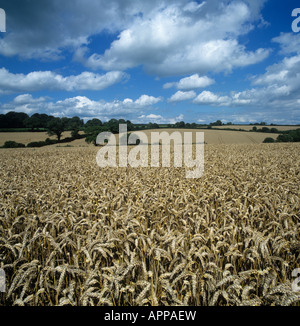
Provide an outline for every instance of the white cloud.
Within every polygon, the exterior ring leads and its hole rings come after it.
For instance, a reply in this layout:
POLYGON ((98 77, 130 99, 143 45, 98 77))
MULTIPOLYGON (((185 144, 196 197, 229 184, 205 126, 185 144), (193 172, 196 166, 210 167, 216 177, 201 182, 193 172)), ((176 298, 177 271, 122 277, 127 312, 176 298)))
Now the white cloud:
POLYGON ((153 113, 146 115, 144 114, 138 117, 138 119, 133 119, 132 122, 137 123, 150 123, 148 122, 163 124, 173 124, 177 122, 181 121, 184 119, 184 115, 182 114, 173 118, 167 118, 160 115, 154 114, 153 113))
POLYGON ((181 114, 180 115, 175 117, 175 118, 168 119, 168 123, 171 124, 176 124, 174 123, 182 121, 184 120, 184 116, 185 115, 181 114))
MULTIPOLYGON (((127 28, 134 17, 144 13, 150 13, 153 9, 161 6, 161 0, 144 1, 138 0, 91 0, 87 1, 79 0, 43 0, 42 6, 40 0, 15 0, 5 2, 5 9, 9 17, 9 23, 7 27, 7 32, 0 40, 0 54, 7 56, 12 56, 17 55, 23 58, 33 58, 51 60, 57 60, 64 57, 64 50, 68 50, 72 51, 81 46, 88 46, 90 37, 104 31, 111 33, 115 33, 127 28)), ((171 3, 178 2, 178 0, 170 0, 171 3)))
POLYGON ((146 95, 142 95, 140 98, 135 101, 135 104, 139 105, 143 107, 144 106, 148 106, 153 105, 163 100, 162 99, 161 97, 156 98, 156 97, 146 95))
POLYGON ((176 86, 178 84, 175 82, 167 82, 169 83, 165 83, 163 86, 164 89, 168 89, 176 86))
MULTIPOLYGON (((288 110, 289 114, 293 116, 295 120, 299 119, 300 83, 300 54, 297 55, 283 58, 281 61, 266 68, 266 73, 252 77, 252 84, 254 87, 240 91, 233 91, 226 95, 222 96, 219 95, 206 90, 199 94, 193 101, 195 104, 202 105, 224 106, 239 107, 249 107, 257 110, 258 108, 266 112, 270 112, 273 110, 288 110)), ((273 120, 271 114, 267 116, 269 120, 273 120)))
POLYGON ((33 97, 31 94, 23 94, 14 98, 13 102, 17 105, 27 104, 32 103, 41 103, 46 101, 47 99, 46 97, 34 98, 33 97))
MULTIPOLYGON (((280 62, 266 68, 266 73, 262 75, 256 76, 253 79, 253 85, 259 86, 251 90, 252 101, 255 101, 264 103, 268 103, 273 106, 280 106, 284 107, 293 105, 297 108, 297 101, 300 97, 300 54, 296 55, 297 56, 286 57, 280 62)), ((248 96, 249 90, 242 92, 242 96, 248 96)))
POLYGON ((144 121, 156 123, 163 121, 165 121, 165 117, 164 119, 161 115, 152 114, 148 114, 150 115, 142 115, 137 118, 141 121, 144 121))
POLYGON ((198 11, 202 7, 206 5, 206 1, 203 1, 203 2, 199 4, 197 2, 191 1, 193 2, 189 2, 183 9, 185 11, 194 13, 194 12, 198 11))
POLYGON ((194 91, 190 91, 186 92, 178 91, 170 97, 171 98, 167 100, 170 102, 176 102, 183 101, 187 100, 192 99, 195 97, 196 97, 196 93, 194 91))
POLYGON ((210 78, 206 76, 199 76, 199 74, 194 74, 190 76, 183 78, 178 82, 173 82, 164 84, 162 88, 167 89, 172 87, 176 87, 177 89, 184 90, 190 90, 198 88, 203 88, 211 85, 215 83, 215 80, 210 78))
POLYGON ((29 94, 23 94, 16 97, 12 102, 2 105, 1 111, 5 113, 10 111, 25 112, 29 114, 39 112, 46 112, 53 115, 60 116, 98 117, 102 119, 109 117, 116 117, 132 115, 135 116, 143 110, 149 109, 153 105, 159 102, 161 99, 146 95, 143 95, 135 101, 131 99, 127 98, 122 101, 117 100, 108 102, 103 100, 96 101, 92 100, 85 96, 77 96, 61 100, 54 102, 50 99, 45 97, 34 98, 29 94))
POLYGON ((79 75, 63 77, 63 76, 50 71, 38 71, 32 72, 26 75, 24 74, 16 74, 10 73, 6 68, 0 68, 0 93, 27 92, 31 92, 43 90, 62 90, 66 91, 85 90, 102 90, 129 77, 125 72, 115 71, 109 72, 103 75, 88 72, 84 72, 79 75))
POLYGON ((230 98, 227 96, 219 96, 209 91, 204 91, 198 95, 194 100, 193 102, 197 104, 201 104, 220 105, 225 106, 229 105, 230 101, 230 98))
POLYGON ((103 69, 107 71, 124 70, 141 65, 149 72, 160 76, 173 75, 183 75, 213 71, 230 71, 236 67, 253 64, 261 61, 267 57, 270 52, 266 49, 260 49, 249 51, 237 41, 240 35, 246 34, 254 28, 254 24, 261 21, 261 10, 265 0, 253 0, 227 1, 212 0, 200 2, 185 0, 170 0, 166 1, 156 0, 149 1, 135 0, 103 0, 75 1, 43 0, 43 6, 40 5, 40 0, 32 0, 28 1, 16 0, 6 3, 6 10, 9 14, 9 22, 8 31, 0 40, 0 54, 7 56, 12 56, 16 55, 23 58, 34 58, 46 60, 57 60, 66 57, 66 50, 74 54, 74 59, 93 69, 103 69), (90 53, 93 36, 105 32, 119 35, 103 53, 90 53))
POLYGON ((194 75, 182 79, 178 82, 177 87, 179 89, 184 90, 188 90, 198 88, 203 88, 213 84, 215 81, 212 79, 206 76, 199 76, 198 74, 194 74, 194 75))
POLYGON ((279 44, 281 48, 281 49, 280 53, 286 55, 284 54, 289 54, 296 53, 300 54, 300 33, 281 33, 280 36, 273 38, 272 41, 279 44))
POLYGON ((211 1, 196 11, 196 3, 178 4, 173 4, 151 11, 151 14, 145 14, 134 19, 103 54, 94 53, 87 58, 81 58, 89 68, 109 70, 115 69, 123 70, 141 65, 149 72, 161 76, 195 73, 195 72, 204 73, 210 71, 230 71, 236 67, 245 66, 262 61, 270 54, 268 49, 258 49, 254 51, 247 51, 245 46, 238 43, 238 36, 247 33, 253 28, 252 23, 254 18, 259 19, 250 11, 261 7, 262 1, 253 1, 257 6, 251 5, 247 2, 223 2, 221 6, 219 1, 211 1))
POLYGON ((253 77, 253 85, 274 85, 281 86, 286 85, 292 90, 298 89, 300 86, 300 52, 297 56, 285 57, 282 61, 276 64, 270 66, 266 68, 266 73, 262 75, 253 77))
MULTIPOLYGON (((23 94, 14 98, 12 102, 4 104, 1 111, 4 113, 6 113, 10 111, 23 112, 28 114, 32 114, 38 112, 36 111, 46 112, 48 112, 47 111, 49 107, 47 101, 51 99, 47 97, 32 98, 34 97, 30 94, 23 94)), ((1 104, 0 107, 1 109, 1 104)))

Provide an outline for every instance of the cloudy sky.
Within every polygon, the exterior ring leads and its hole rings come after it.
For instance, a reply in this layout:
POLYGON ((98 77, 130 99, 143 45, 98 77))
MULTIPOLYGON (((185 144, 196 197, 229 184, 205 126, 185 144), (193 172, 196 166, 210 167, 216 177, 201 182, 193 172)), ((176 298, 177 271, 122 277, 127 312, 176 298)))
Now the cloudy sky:
POLYGON ((293 0, 210 0, 202 1, 180 0, 21 0, 0 0, 0 7, 6 12, 6 33, 0 33, 0 114, 12 111, 25 112, 30 115, 37 112, 60 116, 78 116, 86 120, 96 117, 104 121, 113 118, 124 118, 136 123, 173 123, 177 121, 208 123, 219 119, 225 122, 244 123, 265 121, 269 123, 286 124, 300 124, 300 33, 293 32, 292 23, 298 17, 292 17, 293 9, 300 7, 299 1, 293 0))

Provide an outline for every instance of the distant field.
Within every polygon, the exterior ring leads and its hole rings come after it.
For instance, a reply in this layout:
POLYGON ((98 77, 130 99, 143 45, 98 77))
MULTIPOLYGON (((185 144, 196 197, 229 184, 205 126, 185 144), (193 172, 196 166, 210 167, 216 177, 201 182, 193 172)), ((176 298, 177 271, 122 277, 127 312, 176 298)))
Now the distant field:
POLYGON ((204 132, 205 136, 205 142, 208 144, 255 144, 262 143, 266 137, 270 137, 275 139, 277 138, 279 134, 270 134, 255 132, 251 133, 247 132, 234 131, 218 130, 208 130, 204 132))
MULTIPOLYGON (((210 144, 249 144, 262 143, 266 137, 271 137, 275 139, 277 138, 278 134, 254 133, 243 132, 239 131, 217 130, 201 130, 201 132, 204 132, 205 143, 210 144)), ((44 141, 48 137, 55 140, 54 136, 50 137, 45 133, 28 132, 12 133, 4 132, 6 133, 0 133, 0 146, 2 146, 6 141, 10 140, 22 143, 26 145, 31 142, 36 141, 44 141)), ((157 129, 155 130, 148 130, 144 131, 147 135, 150 143, 150 136, 151 132, 161 132, 166 131, 170 133, 175 131, 179 131, 183 135, 184 132, 191 132, 195 133, 196 131, 192 129, 157 129)), ((84 139, 79 139, 68 144, 75 147, 88 146, 84 139)), ((70 132, 66 132, 63 134, 63 138, 70 137, 70 132)), ((60 145, 56 144, 51 146, 53 147, 66 145, 66 143, 60 145)))
MULTIPOLYGON (((55 135, 50 137, 47 133, 48 132, 0 132, 0 146, 3 146, 6 141, 14 141, 25 144, 26 145, 31 142, 41 141, 45 141, 46 138, 55 139, 56 139, 55 135)), ((78 146, 87 145, 87 144, 84 139, 80 139, 72 142, 72 146, 78 146)), ((63 133, 62 138, 71 137, 71 132, 68 131, 63 133)), ((54 145, 50 145, 53 146, 58 146, 58 144, 54 145)), ((65 144, 61 144, 61 146, 63 145, 67 145, 65 144)))
MULTIPOLYGON (((226 128, 235 129, 252 130, 252 128, 255 126, 253 125, 226 125, 222 126, 214 126, 213 128, 223 129, 226 128)), ((257 125, 254 127, 257 127, 259 129, 265 127, 270 128, 268 129, 275 128, 280 131, 294 130, 300 128, 300 126, 268 126, 270 125, 264 126, 257 125)))
POLYGON ((1 147, 6 141, 14 141, 25 144, 26 145, 31 142, 39 141, 43 141, 47 138, 54 139, 56 138, 54 136, 50 137, 49 136, 46 132, 1 132, 0 135, 0 143, 1 147))
MULTIPOLYGON (((150 143, 150 136, 151 132, 161 132, 166 131, 170 133, 175 131, 179 131, 182 135, 183 140, 183 132, 193 132, 194 135, 197 132, 204 132, 204 139, 206 144, 255 144, 262 143, 266 137, 271 137, 276 139, 279 134, 270 134, 254 132, 252 133, 239 131, 219 130, 208 130, 202 129, 204 130, 184 129, 154 129, 150 130, 143 131, 148 135, 148 139, 150 143)), ((195 141, 195 137, 193 137, 193 141, 195 141)))
MULTIPOLYGON (((152 132, 160 132, 167 131, 168 133, 172 133, 175 131, 179 131, 183 135, 184 132, 204 132, 205 143, 210 144, 253 144, 262 143, 266 137, 271 137, 276 139, 279 134, 263 133, 255 132, 251 133, 247 132, 226 130, 215 130, 213 129, 209 130, 203 129, 199 130, 191 129, 154 129, 152 130, 147 130, 143 131, 148 135, 152 132)), ((0 132, 0 146, 4 145, 5 142, 9 140, 18 142, 26 145, 31 142, 38 141, 43 141, 47 138, 55 139, 55 136, 49 137, 46 132, 0 132)), ((88 146, 84 139, 79 139, 67 144, 76 147, 88 146)), ((70 137, 72 133, 68 132, 64 132, 62 138, 70 137)), ((53 147, 62 146, 66 146, 67 142, 63 144, 59 144, 51 145, 53 147)), ((294 129, 296 127, 290 127, 286 126, 280 128, 286 128, 285 130, 289 130, 287 128, 294 129)), ((235 128, 248 127, 246 126, 230 126, 235 128)), ((253 126, 248 126, 249 128, 253 126)), ((149 140, 150 143, 150 137, 149 140)))

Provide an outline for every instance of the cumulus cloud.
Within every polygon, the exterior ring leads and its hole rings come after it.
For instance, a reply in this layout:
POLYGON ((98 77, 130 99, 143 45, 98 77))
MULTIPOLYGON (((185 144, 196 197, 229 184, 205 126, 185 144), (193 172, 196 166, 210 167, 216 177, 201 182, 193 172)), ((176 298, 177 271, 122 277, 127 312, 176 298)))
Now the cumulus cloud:
POLYGON ((206 76, 199 76, 199 74, 193 74, 193 75, 181 79, 179 82, 167 83, 163 85, 163 88, 167 89, 168 88, 175 87, 181 90, 190 90, 199 88, 203 88, 211 85, 215 83, 215 80, 210 78, 206 76))
POLYGON ((184 119, 184 115, 182 114, 181 114, 178 116, 170 118, 164 117, 161 115, 159 115, 151 113, 151 114, 146 115, 144 114, 138 117, 138 119, 134 120, 135 119, 131 120, 135 123, 149 123, 149 122, 161 124, 173 124, 177 122, 181 121, 184 119))
POLYGON ((146 95, 144 95, 135 100, 127 98, 122 101, 118 100, 112 101, 106 101, 102 100, 96 101, 84 96, 77 96, 68 98, 54 102, 49 98, 45 97, 35 98, 30 94, 23 94, 14 98, 14 100, 1 106, 0 107, 1 111, 4 113, 14 110, 18 112, 25 112, 29 114, 46 112, 56 116, 79 116, 83 118, 90 117, 97 117, 103 119, 107 119, 112 117, 116 117, 132 115, 136 116, 142 110, 151 109, 152 105, 159 102, 161 99, 146 95))
MULTIPOLYGON (((230 94, 224 95, 216 94, 206 90, 200 93, 193 101, 196 104, 203 105, 242 107, 261 108, 266 112, 274 110, 274 109, 289 110, 289 114, 299 118, 300 86, 300 54, 297 55, 283 58, 280 62, 266 68, 266 73, 252 77, 252 83, 253 87, 242 91, 231 91, 230 94)), ((271 115, 268 120, 272 119, 271 115)))
MULTIPOLYGON (((81 46, 88 46, 91 36, 105 31, 111 33, 117 33, 126 28, 135 16, 146 12, 150 13, 155 8, 161 6, 160 0, 145 1, 139 0, 92 0, 86 1, 62 0, 27 0, 29 1, 18 0, 10 1, 0 0, 0 7, 5 8, 9 22, 7 25, 7 32, 0 40, 0 54, 7 56, 12 56, 17 55, 23 58, 31 58, 51 60, 58 60, 65 56, 64 50, 74 51, 81 46)), ((171 2, 178 2, 178 0, 171 0, 171 2)))
POLYGON ((203 88, 213 84, 215 81, 212 79, 206 76, 200 76, 197 74, 192 75, 192 76, 181 79, 176 86, 177 86, 178 89, 187 90, 198 88, 203 88))
POLYGON ((281 48, 280 53, 285 55, 287 54, 291 54, 300 53, 300 34, 298 33, 282 33, 277 37, 273 38, 272 41, 279 44, 281 48))
POLYGON ((121 31, 117 38, 103 54, 94 53, 86 58, 80 57, 89 68, 109 70, 115 69, 124 70, 138 66, 142 64, 147 72, 161 76, 181 75, 198 72, 203 73, 210 71, 230 71, 234 68, 253 64, 264 60, 269 54, 269 50, 260 48, 254 51, 247 51, 246 47, 238 43, 238 37, 250 31, 253 27, 253 20, 258 19, 251 10, 258 11, 264 1, 252 1, 256 6, 244 1, 236 2, 218 1, 212 0, 197 9, 196 3, 179 4, 174 3, 151 11, 151 15, 137 16, 125 29, 121 31))
POLYGON ((136 114, 139 110, 144 109, 158 103, 161 99, 146 95, 143 95, 134 101, 131 99, 127 98, 122 101, 116 100, 108 102, 103 100, 98 101, 94 101, 84 96, 78 96, 73 98, 69 98, 62 101, 58 101, 56 104, 56 107, 61 109, 59 111, 63 112, 67 115, 83 115, 83 114, 91 116, 102 116, 106 115, 111 116, 116 116, 132 114, 136 114))
POLYGON ((49 71, 38 71, 32 72, 26 75, 24 74, 16 74, 10 73, 6 68, 0 68, 0 94, 19 92, 32 92, 44 90, 62 90, 66 91, 85 90, 101 90, 120 82, 128 78, 128 76, 125 72, 115 71, 109 72, 103 75, 89 72, 84 72, 78 75, 63 77, 62 75, 49 71))
POLYGON ((209 91, 203 91, 195 98, 193 102, 197 104, 205 104, 218 105, 222 105, 226 106, 229 105, 230 101, 230 98, 227 96, 220 96, 213 93, 209 91))
POLYGON ((51 100, 50 99, 49 97, 43 97, 35 98, 30 94, 23 94, 14 98, 12 102, 4 104, 1 109, 1 104, 0 107, 2 113, 6 113, 10 111, 23 112, 28 114, 32 114, 38 112, 36 111, 42 112, 46 112, 49 108, 49 102, 51 107, 52 103, 47 101, 51 100))
POLYGON ((285 57, 282 61, 276 64, 270 66, 266 68, 266 72, 261 75, 255 76, 252 81, 253 85, 260 86, 257 90, 257 94, 262 94, 261 98, 263 101, 263 96, 267 95, 270 100, 274 99, 281 100, 282 102, 286 101, 297 100, 300 98, 299 93, 300 95, 300 54, 293 56, 289 57, 285 57))
POLYGON ((145 123, 147 120, 147 122, 160 123, 163 121, 165 121, 165 118, 160 115, 153 114, 149 114, 147 115, 142 115, 138 117, 139 121, 145 123))
POLYGON ((23 94, 14 98, 13 103, 19 106, 22 105, 30 104, 35 103, 35 104, 40 103, 46 102, 45 101, 49 98, 45 97, 33 98, 34 97, 30 94, 23 94))
POLYGON ((167 100, 170 102, 178 102, 193 99, 195 96, 196 98, 196 93, 194 91, 190 91, 186 92, 179 91, 174 94, 167 100))
POLYGON ((30 0, 25 2, 21 0, 16 0, 4 3, 9 21, 8 31, 0 40, 0 54, 7 56, 17 55, 23 58, 34 58, 48 60, 57 60, 63 58, 67 50, 74 54, 74 60, 81 62, 87 67, 93 69, 103 69, 107 71, 124 70, 142 65, 147 72, 161 76, 194 74, 195 72, 204 74, 210 71, 230 71, 236 67, 250 65, 264 60, 269 54, 269 49, 257 49, 253 51, 248 51, 245 46, 240 44, 238 40, 240 36, 249 32, 261 21, 261 8, 266 0, 242 0, 238 1, 218 0, 203 1, 202 3, 186 0, 151 1, 135 0, 99 0, 79 1, 67 0, 63 1, 55 0, 43 0, 43 4, 38 0, 30 0), (103 53, 90 53, 90 44, 93 36, 98 35, 105 32, 117 37, 103 53))
POLYGON ((161 101, 162 101, 162 97, 158 97, 158 98, 151 96, 146 95, 142 95, 139 99, 137 99, 134 103, 142 107, 144 106, 148 106, 153 105, 161 101))

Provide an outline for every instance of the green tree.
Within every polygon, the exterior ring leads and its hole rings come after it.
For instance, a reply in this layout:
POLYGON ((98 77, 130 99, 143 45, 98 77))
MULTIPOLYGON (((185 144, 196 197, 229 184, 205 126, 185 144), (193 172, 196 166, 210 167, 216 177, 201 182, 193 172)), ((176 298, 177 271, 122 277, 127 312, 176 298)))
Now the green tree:
MULTIPOLYGON (((127 130, 129 131, 133 131, 135 128, 134 124, 130 121, 128 119, 126 122, 127 126, 127 130)), ((158 128, 159 128, 159 127, 157 124, 158 128)))
POLYGON ((119 133, 119 121, 116 119, 110 119, 109 121, 104 123, 104 126, 108 128, 109 130, 110 131, 115 134, 119 133))
POLYGON ((25 146, 25 144, 20 143, 13 141, 6 141, 4 145, 1 147, 6 148, 24 148, 25 146))
POLYGON ((290 132, 291 138, 292 136, 292 141, 295 142, 300 142, 300 129, 295 129, 297 130, 293 130, 290 132))
POLYGON ((159 125, 156 123, 149 122, 147 128, 150 129, 159 129, 159 125))
POLYGON ((77 116, 75 116, 73 117, 68 120, 67 127, 68 130, 72 130, 76 129, 80 130, 83 126, 84 124, 83 120, 82 120, 77 116))
POLYGON ((217 120, 217 121, 209 124, 212 126, 222 126, 223 125, 221 120, 217 120))
POLYGON ((290 134, 289 133, 287 134, 282 134, 277 137, 277 141, 280 142, 292 142, 293 140, 290 134))
POLYGON ((90 144, 91 143, 96 146, 96 140, 99 133, 106 131, 110 131, 108 127, 106 126, 87 126, 89 127, 85 128, 85 135, 86 133, 85 141, 90 144))
POLYGON ((185 122, 183 121, 179 121, 181 122, 176 122, 175 124, 175 128, 185 128, 185 122))
POLYGON ((277 137, 277 142, 300 142, 300 129, 298 129, 294 130, 286 131, 281 134, 277 137))
POLYGON ((66 125, 67 121, 65 118, 61 118, 63 119, 57 117, 48 122, 47 127, 48 131, 47 132, 49 136, 50 136, 56 135, 58 142, 59 140, 60 142, 62 133, 66 130, 66 125))
POLYGON ((31 131, 34 131, 34 129, 38 129, 40 127, 41 123, 40 119, 38 119, 40 118, 36 116, 33 116, 29 117, 24 120, 24 124, 26 127, 31 129, 31 131))
POLYGON ((122 124, 127 124, 127 130, 130 131, 134 130, 134 126, 129 120, 125 121, 124 119, 118 119, 120 120, 114 119, 110 119, 109 121, 104 123, 103 126, 105 126, 110 131, 115 134, 118 134, 119 132, 119 125, 122 124))
POLYGON ((96 118, 91 119, 93 120, 89 120, 85 123, 84 127, 86 128, 93 127, 101 127, 103 125, 101 120, 100 120, 96 118))
POLYGON ((66 130, 72 131, 71 132, 71 137, 74 138, 79 138, 79 131, 83 128, 84 122, 77 116, 71 118, 66 121, 66 130))
POLYGON ((24 120, 24 124, 27 128, 31 128, 32 132, 35 129, 43 128, 47 128, 47 126, 48 122, 55 118, 53 116, 49 116, 46 114, 42 114, 36 113, 29 117, 24 120))
POLYGON ((25 127, 24 122, 24 120, 28 118, 28 116, 26 113, 10 111, 4 115, 1 115, 0 120, 0 128, 23 128, 25 127))
POLYGON ((262 142, 265 143, 273 143, 276 141, 272 138, 270 137, 266 137, 268 138, 264 138, 266 139, 262 142))

